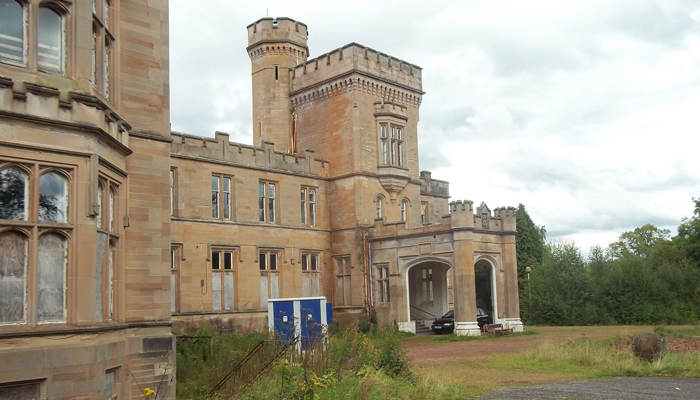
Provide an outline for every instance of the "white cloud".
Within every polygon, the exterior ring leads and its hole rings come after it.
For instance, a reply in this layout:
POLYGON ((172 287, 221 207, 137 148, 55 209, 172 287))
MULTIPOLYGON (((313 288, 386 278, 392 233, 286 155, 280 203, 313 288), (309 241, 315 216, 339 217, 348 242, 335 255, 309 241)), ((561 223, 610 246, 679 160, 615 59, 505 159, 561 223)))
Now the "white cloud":
POLYGON ((266 15, 291 17, 307 23, 312 57, 355 41, 423 67, 424 96, 419 124, 421 169, 433 170, 433 177, 450 181, 453 199, 485 200, 491 207, 524 203, 536 223, 546 225, 551 237, 574 239, 585 250, 596 242, 604 246, 625 231, 650 222, 674 231, 682 217, 692 214, 691 196, 700 197, 700 163, 696 161, 700 141, 694 116, 700 106, 700 5, 691 0, 557 1, 397 1, 373 2, 362 0, 351 3, 273 1, 264 6, 245 1, 207 0, 207 7, 181 0, 170 2, 172 129, 211 137, 216 129, 230 132, 232 140, 252 143, 250 65, 245 49, 247 42, 245 26, 266 15))

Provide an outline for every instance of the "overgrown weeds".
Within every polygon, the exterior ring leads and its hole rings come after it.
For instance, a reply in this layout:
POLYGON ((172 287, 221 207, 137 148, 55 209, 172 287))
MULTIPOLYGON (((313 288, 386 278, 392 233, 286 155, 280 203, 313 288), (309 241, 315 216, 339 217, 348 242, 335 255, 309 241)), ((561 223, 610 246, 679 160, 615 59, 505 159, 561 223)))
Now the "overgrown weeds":
POLYGON ((623 351, 607 348, 602 341, 572 341, 561 344, 546 343, 536 348, 516 356, 509 357, 520 368, 527 368, 541 370, 552 370, 578 372, 584 372, 587 378, 606 378, 618 376, 667 376, 700 377, 700 354, 667 354, 662 360, 651 362, 641 361, 634 356, 631 351, 623 351))
MULTIPOLYGON (((277 399, 281 397, 301 399, 348 398, 339 393, 356 393, 359 398, 412 398, 417 378, 411 372, 410 363, 400 343, 402 335, 395 324, 379 328, 371 324, 369 329, 347 329, 330 336, 328 341, 320 341, 302 353, 289 353, 277 360, 267 374, 244 392, 244 398, 277 399), (390 392, 403 394, 399 397, 391 396, 390 392)), ((251 331, 236 331, 215 320, 178 326, 173 330, 180 336, 178 340, 177 369, 178 378, 177 397, 187 399, 204 398, 226 374, 260 342, 272 339, 267 333, 251 331)))
POLYGON ((665 338, 695 338, 700 337, 700 325, 689 327, 670 327, 662 325, 654 328, 654 332, 659 335, 665 338))

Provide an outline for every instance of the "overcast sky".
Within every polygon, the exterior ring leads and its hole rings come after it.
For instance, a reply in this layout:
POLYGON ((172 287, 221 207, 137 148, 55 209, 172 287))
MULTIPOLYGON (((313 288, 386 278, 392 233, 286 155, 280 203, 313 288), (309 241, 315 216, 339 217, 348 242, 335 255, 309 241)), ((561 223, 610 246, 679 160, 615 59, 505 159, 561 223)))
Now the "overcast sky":
POLYGON ((230 133, 232 141, 252 144, 251 81, 246 26, 262 17, 289 17, 308 24, 310 59, 354 41, 422 67, 424 94, 418 127, 421 170, 431 170, 434 178, 450 181, 452 200, 467 199, 494 207, 524 203, 536 224, 547 226, 548 238, 574 240, 585 252, 592 244, 606 246, 624 232, 649 223, 675 232, 682 217, 692 215, 692 197, 700 197, 700 143, 697 120, 700 115, 700 2, 696 0, 474 1, 259 1, 208 0, 201 2, 170 0, 171 114, 172 130, 210 137, 218 130, 230 133))

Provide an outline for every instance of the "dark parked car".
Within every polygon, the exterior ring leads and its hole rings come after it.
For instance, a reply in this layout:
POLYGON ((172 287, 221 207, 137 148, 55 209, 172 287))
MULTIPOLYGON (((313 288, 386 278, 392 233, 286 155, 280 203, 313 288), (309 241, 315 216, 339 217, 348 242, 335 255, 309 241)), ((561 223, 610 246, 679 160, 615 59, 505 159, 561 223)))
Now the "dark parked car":
MULTIPOLYGON (((439 319, 435 320, 431 326, 432 331, 437 334, 438 333, 452 333, 454 330, 454 310, 449 311, 439 319)), ((489 316, 485 313, 483 309, 477 307, 477 322, 480 329, 485 325, 489 323, 489 316)))

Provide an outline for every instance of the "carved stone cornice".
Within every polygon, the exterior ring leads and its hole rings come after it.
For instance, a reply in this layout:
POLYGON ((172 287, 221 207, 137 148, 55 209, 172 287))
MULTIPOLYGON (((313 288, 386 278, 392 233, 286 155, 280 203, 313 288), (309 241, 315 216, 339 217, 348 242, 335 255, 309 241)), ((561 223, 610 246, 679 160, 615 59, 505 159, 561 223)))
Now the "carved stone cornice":
POLYGON ((387 102, 399 104, 416 108, 420 106, 422 100, 422 96, 413 90, 405 90, 396 84, 385 82, 377 78, 365 75, 359 71, 352 70, 348 73, 317 85, 310 88, 301 90, 289 95, 294 109, 310 106, 310 105, 328 100, 333 97, 350 92, 355 90, 375 96, 380 98, 387 102))

